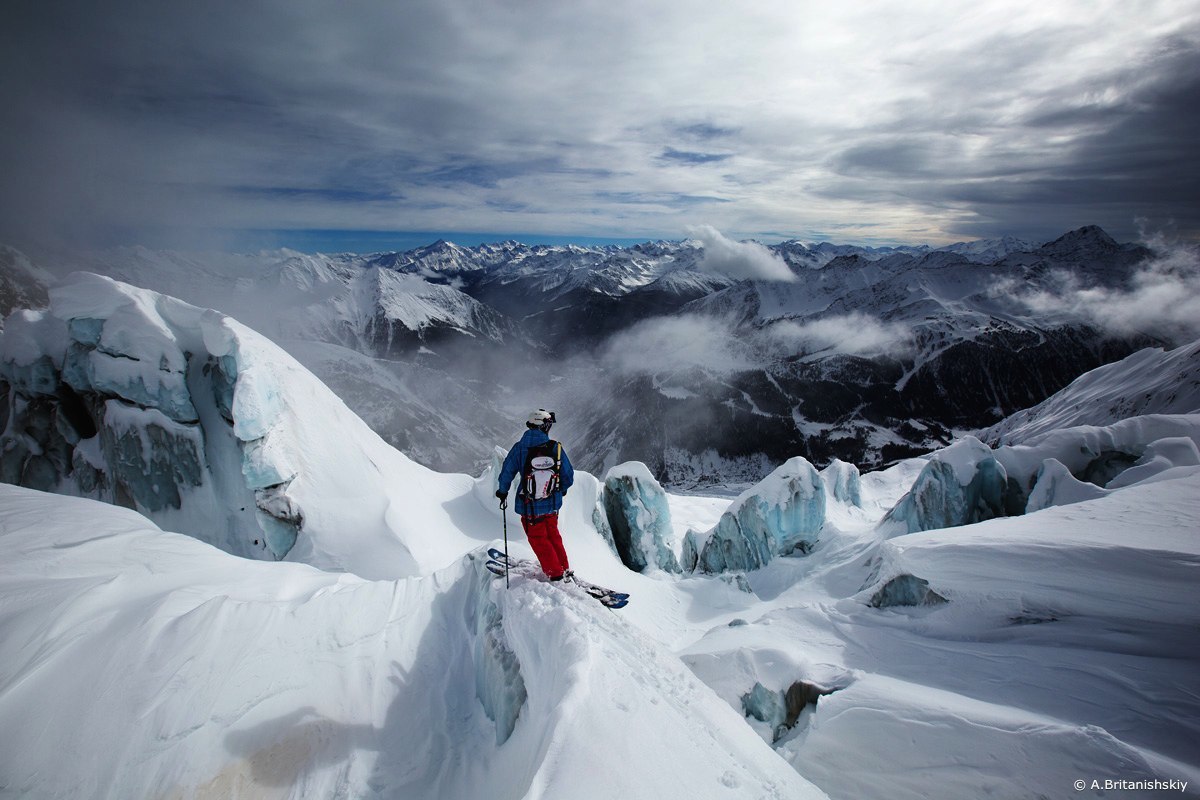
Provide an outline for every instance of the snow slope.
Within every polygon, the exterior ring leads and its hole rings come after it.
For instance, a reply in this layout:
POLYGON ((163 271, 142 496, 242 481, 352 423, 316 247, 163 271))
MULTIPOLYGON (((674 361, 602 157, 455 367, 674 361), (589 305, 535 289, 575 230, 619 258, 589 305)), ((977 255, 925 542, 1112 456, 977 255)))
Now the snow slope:
MULTIPOLYGON (((1074 779, 1186 779, 1194 795, 1200 774, 1193 744, 1200 735, 1200 648, 1194 635, 1200 616, 1193 583, 1200 564, 1200 468, 1175 478, 1122 489, 1103 498, 1013 518, 877 541, 847 525, 838 543, 817 548, 808 564, 791 567, 785 591, 745 625, 719 626, 683 650, 683 658, 735 708, 755 709, 750 693, 757 683, 774 693, 803 682, 825 692, 776 743, 776 749, 834 798, 1062 797, 1072 795, 1074 779), (929 606, 873 608, 868 601, 891 577, 917 575, 949 602, 929 606)), ((779 562, 750 581, 764 590, 789 567, 779 562)), ((772 731, 751 720, 769 742, 772 731)))
POLYGON ((0 795, 28 797, 423 797, 563 797, 824 798, 775 754, 671 654, 584 595, 536 582, 517 583, 508 593, 470 558, 419 580, 369 581, 297 564, 271 564, 236 558, 190 538, 163 532, 132 511, 0 485, 0 723, 7 733, 0 754, 0 795), (516 658, 527 694, 511 735, 502 743, 483 697, 492 698, 496 647, 516 658))
POLYGON ((1180 414, 1200 412, 1200 340, 1168 351, 1158 348, 1143 349, 1117 362, 1103 366, 1086 373, 1038 405, 1018 412, 981 432, 979 438, 997 445, 1018 444, 1051 430, 1086 425, 1102 426, 1132 416, 1152 414, 1180 414))
MULTIPOLYGON (((572 590, 515 576, 507 592, 468 555, 420 578, 372 581, 297 565, 240 560, 194 540, 161 531, 127 510, 0 485, 0 725, 28 733, 0 752, 1 793, 37 797, 111 796, 724 797, 1062 797, 1076 778, 1200 780, 1193 750, 1200 715, 1193 574, 1200 562, 1200 469, 1179 470, 1093 500, 1013 518, 883 540, 874 525, 917 476, 920 460, 863 476, 858 503, 832 497, 819 541, 809 555, 779 559, 738 581, 629 573, 589 523, 601 484, 579 472, 561 520, 575 567, 590 578, 634 592, 634 603, 616 615, 572 590), (948 602, 928 607, 873 607, 869 601, 882 585, 902 573, 921 577, 948 602), (795 687, 807 698, 790 729, 779 730, 753 717, 795 687)), ((675 525, 713 518, 730 499, 671 497, 675 525)), ((455 533, 434 503, 416 500, 409 514, 433 536, 455 533)), ((493 486, 485 473, 463 499, 481 508, 493 486)), ((529 555, 514 518, 509 520, 514 552, 529 555)), ((427 489, 459 479, 430 473, 427 489)))

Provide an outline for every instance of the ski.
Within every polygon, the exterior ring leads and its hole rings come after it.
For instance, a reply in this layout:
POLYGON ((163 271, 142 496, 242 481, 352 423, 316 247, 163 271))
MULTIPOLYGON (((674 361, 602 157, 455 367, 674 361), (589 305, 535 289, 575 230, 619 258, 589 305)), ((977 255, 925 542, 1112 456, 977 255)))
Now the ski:
MULTIPOLYGON (((531 561, 509 557, 501 551, 494 548, 488 550, 489 559, 485 567, 498 576, 504 574, 506 563, 510 570, 515 569, 541 574, 540 566, 531 561)), ((581 579, 576 576, 572 581, 587 593, 609 608, 621 608, 628 604, 629 594, 609 589, 581 579)))
MULTIPOLYGON (((576 579, 572 581, 581 588, 590 596, 596 599, 603 605, 611 609, 619 609, 625 607, 628 603, 628 595, 624 593, 614 592, 587 582, 576 579)), ((490 558, 485 565, 490 572, 499 577, 505 575, 505 564, 490 558)), ((537 566, 529 564, 521 564, 513 565, 510 561, 509 568, 520 567, 521 572, 533 573, 535 570, 524 568, 528 566, 537 566)), ((538 567, 535 572, 539 576, 543 575, 538 567)))
MULTIPOLYGON (((535 568, 540 573, 540 566, 531 561, 509 557, 503 552, 491 547, 488 552, 489 558, 503 566, 507 562, 510 568, 517 567, 535 568)), ((628 599, 631 595, 597 585, 581 579, 576 576, 574 579, 576 583, 587 590, 592 590, 617 599, 628 599)))

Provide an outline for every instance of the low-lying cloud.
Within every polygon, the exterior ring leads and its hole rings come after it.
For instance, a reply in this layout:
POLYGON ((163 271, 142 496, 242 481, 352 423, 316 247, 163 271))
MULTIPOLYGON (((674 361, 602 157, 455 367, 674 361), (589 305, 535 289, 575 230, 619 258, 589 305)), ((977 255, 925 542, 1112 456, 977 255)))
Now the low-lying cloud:
POLYGON ((698 369, 720 374, 727 374, 753 367, 748 351, 733 335, 723 319, 696 315, 663 317, 646 320, 614 335, 606 344, 600 362, 608 369, 624 375, 659 374, 698 369))
POLYGON ((913 341, 913 330, 905 324, 894 322, 884 322, 859 312, 799 322, 787 320, 772 325, 765 334, 774 345, 794 351, 810 353, 855 355, 860 356, 886 355, 899 356, 911 351, 913 341))
POLYGON ((1150 245, 1159 255, 1141 266, 1123 287, 1086 286, 1076 274, 1063 274, 1056 288, 1018 293, 1020 300, 1032 311, 1042 314, 1067 314, 1081 318, 1114 335, 1149 334, 1179 344, 1193 340, 1200 336, 1200 247, 1185 245, 1168 245, 1160 239, 1151 239, 1150 245))
POLYGON ((691 227, 687 233, 702 244, 704 253, 699 265, 702 270, 735 278, 746 278, 756 280, 789 282, 798 280, 783 260, 764 246, 756 242, 740 242, 729 239, 710 225, 691 227))

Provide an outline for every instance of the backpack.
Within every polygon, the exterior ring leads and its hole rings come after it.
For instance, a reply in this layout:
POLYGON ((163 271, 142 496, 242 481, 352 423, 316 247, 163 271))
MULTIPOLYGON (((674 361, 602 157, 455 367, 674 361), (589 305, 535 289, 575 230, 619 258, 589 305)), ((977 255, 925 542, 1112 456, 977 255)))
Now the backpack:
POLYGON ((559 491, 562 450, 561 444, 552 439, 544 443, 530 447, 527 453, 523 472, 520 494, 527 500, 542 500, 550 498, 559 491))

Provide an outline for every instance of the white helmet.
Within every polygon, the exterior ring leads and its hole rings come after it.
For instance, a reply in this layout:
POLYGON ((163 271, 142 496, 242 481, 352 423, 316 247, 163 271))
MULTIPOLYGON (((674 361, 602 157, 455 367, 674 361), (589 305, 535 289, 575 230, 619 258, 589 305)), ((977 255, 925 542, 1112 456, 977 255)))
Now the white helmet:
POLYGON ((548 411, 544 409, 535 409, 530 415, 527 424, 533 427, 540 427, 548 423, 552 424, 556 422, 554 411, 548 411))

